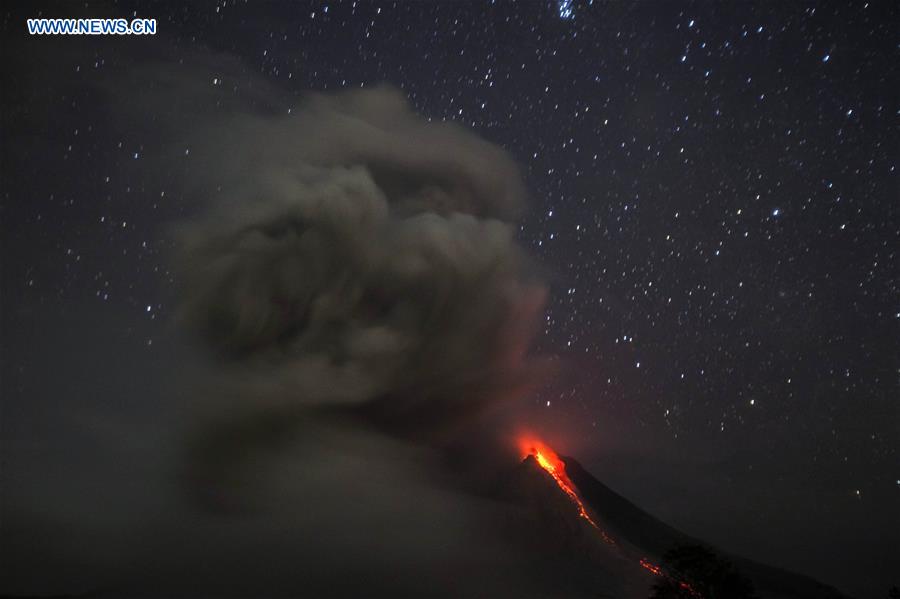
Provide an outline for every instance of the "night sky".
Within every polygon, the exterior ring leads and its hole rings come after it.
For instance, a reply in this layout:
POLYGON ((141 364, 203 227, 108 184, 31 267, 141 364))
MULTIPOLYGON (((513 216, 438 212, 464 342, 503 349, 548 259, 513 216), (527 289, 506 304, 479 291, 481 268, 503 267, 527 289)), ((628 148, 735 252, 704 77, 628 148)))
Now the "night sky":
MULTIPOLYGON (((484 2, 177 3, 143 5, 135 14, 159 20, 158 35, 150 37, 29 38, 23 19, 38 16, 133 16, 131 3, 5 7, 3 12, 2 345, 4 437, 25 438, 28 419, 67 412, 47 397, 102 396, 111 411, 137 410, 152 419, 152 388, 178 366, 163 342, 172 329, 169 223, 192 212, 171 173, 143 166, 158 143, 154 130, 178 105, 143 106, 131 120, 107 117, 113 109, 99 97, 100 82, 148 60, 173 63, 199 49, 241 66, 194 84, 208 86, 210 113, 261 81, 289 97, 388 83, 400 88, 425 118, 458 122, 507 150, 522 168, 530 200, 516 233, 548 283, 549 295, 536 351, 552 357, 557 373, 527 401, 531 418, 542 421, 561 452, 573 453, 603 481, 669 523, 740 553, 805 573, 853 593, 884 597, 900 569, 900 354, 900 215, 898 211, 898 5, 894 2, 484 2)), ((190 172, 193 155, 179 147, 178 169, 190 172)))

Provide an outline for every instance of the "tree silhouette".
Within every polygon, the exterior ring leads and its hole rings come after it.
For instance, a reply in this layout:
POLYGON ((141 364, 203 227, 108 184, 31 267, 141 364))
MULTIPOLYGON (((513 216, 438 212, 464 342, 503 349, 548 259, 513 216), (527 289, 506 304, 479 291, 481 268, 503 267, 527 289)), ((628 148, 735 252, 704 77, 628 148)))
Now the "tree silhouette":
POLYGON ((663 568, 664 574, 654 586, 650 599, 756 599, 752 583, 741 575, 729 561, 720 558, 708 548, 700 545, 679 545, 668 551, 663 558, 663 568))

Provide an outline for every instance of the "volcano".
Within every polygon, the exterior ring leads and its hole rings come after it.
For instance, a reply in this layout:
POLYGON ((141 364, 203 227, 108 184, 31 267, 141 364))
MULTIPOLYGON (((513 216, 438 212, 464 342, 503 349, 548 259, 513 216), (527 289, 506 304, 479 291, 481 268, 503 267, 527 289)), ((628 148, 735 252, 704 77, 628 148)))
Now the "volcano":
POLYGON ((521 499, 529 506, 535 532, 530 542, 542 544, 547 553, 554 555, 553 568, 562 568, 570 578, 567 594, 598 597, 650 597, 654 586, 664 581, 671 592, 663 597, 725 598, 734 597, 727 591, 715 590, 671 567, 666 558, 675 547, 686 551, 699 551, 722 564, 727 564, 753 587, 746 596, 776 599, 839 599, 848 597, 834 588, 807 577, 732 554, 680 531, 654 517, 608 487, 592 475, 575 458, 558 455, 545 445, 529 443, 523 445, 525 455, 518 469, 515 488, 521 499))
MULTIPOLYGON (((109 509, 109 519, 73 499, 70 517, 26 513, 4 525, 0 556, 0 597, 189 598, 427 597, 432 598, 585 598, 648 599, 660 585, 672 591, 656 597, 695 599, 737 599, 741 597, 815 599, 844 598, 838 591, 809 578, 733 555, 670 527, 606 486, 573 458, 559 455, 540 441, 522 443, 519 454, 486 450, 478 443, 438 454, 411 454, 410 446, 379 435, 319 423, 294 440, 279 439, 280 445, 242 470, 236 468, 214 488, 204 480, 202 489, 219 491, 195 507, 177 498, 135 524, 109 509), (729 564, 753 585, 753 595, 724 592, 670 557, 675 547, 703 547, 688 557, 702 557, 701 566, 729 564)), ((129 498, 130 486, 120 491, 129 498)))

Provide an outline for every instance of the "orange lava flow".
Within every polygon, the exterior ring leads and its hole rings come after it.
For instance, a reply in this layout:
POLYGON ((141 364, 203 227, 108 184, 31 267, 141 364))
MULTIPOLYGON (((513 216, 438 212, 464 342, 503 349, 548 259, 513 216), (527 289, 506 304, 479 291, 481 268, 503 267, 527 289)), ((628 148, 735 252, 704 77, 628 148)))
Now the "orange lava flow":
POLYGON ((640 561, 640 565, 647 570, 658 577, 663 575, 662 569, 648 560, 643 557, 640 561))
MULTIPOLYGON (((574 484, 567 475, 565 469, 565 464, 554 451, 545 444, 537 440, 524 438, 519 441, 522 457, 533 456, 539 465, 550 474, 559 487, 568 497, 576 507, 579 515, 598 531, 606 542, 612 545, 616 545, 616 541, 612 538, 591 518, 579 496, 574 484)), ((655 576, 669 578, 668 574, 659 566, 645 558, 640 558, 639 565, 655 576)), ((679 586, 686 591, 693 597, 701 598, 702 596, 688 582, 678 581, 679 586)))
MULTIPOLYGON (((645 558, 641 558, 639 563, 644 568, 656 576, 663 577, 671 579, 662 569, 661 567, 651 562, 645 558)), ((702 595, 694 589, 692 585, 684 581, 677 581, 678 586, 693 597, 702 598, 702 595)))
POLYGON ((560 488, 569 498, 576 507, 580 517, 584 519, 600 533, 606 542, 615 544, 614 540, 591 518, 579 496, 574 485, 567 475, 565 469, 565 464, 553 450, 544 444, 533 440, 524 440, 520 442, 525 457, 531 455, 544 470, 549 473, 560 488))

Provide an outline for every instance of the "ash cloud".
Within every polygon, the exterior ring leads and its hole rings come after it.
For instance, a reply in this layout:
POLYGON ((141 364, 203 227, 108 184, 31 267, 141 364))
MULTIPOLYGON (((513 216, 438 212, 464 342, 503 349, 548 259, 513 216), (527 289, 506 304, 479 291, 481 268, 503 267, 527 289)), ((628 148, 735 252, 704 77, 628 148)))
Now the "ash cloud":
MULTIPOLYGON (((515 165, 503 151, 453 124, 427 122, 413 113, 398 90, 381 87, 332 95, 312 95, 287 117, 242 116, 206 129, 200 149, 202 163, 221 167, 201 170, 214 175, 217 192, 201 216, 178 226, 176 263, 181 285, 179 322, 199 335, 227 366, 228 382, 253 395, 254 409, 282 411, 285 416, 303 408, 356 407, 388 424, 421 432, 453 422, 518 392, 532 379, 527 350, 543 300, 543 288, 529 273, 527 261, 514 239, 510 221, 521 209, 525 194, 515 165)), ((212 187, 202 180, 196 191, 212 187)))
MULTIPOLYGON (((366 571, 367 593, 529 594, 522 556, 496 524, 510 508, 468 493, 457 469, 446 469, 447 446, 459 450, 461 438, 485 448, 483 418, 527 391, 543 372, 528 350, 545 294, 514 238, 513 223, 526 197, 517 168, 505 152, 455 125, 429 122, 416 115, 398 90, 382 87, 327 95, 312 94, 285 115, 236 112, 221 121, 206 122, 188 143, 198 169, 188 173, 190 194, 203 202, 200 214, 175 226, 175 262, 179 283, 177 325, 192 332, 216 358, 194 416, 186 459, 189 487, 231 526, 230 510, 248 510, 289 532, 290 541, 261 544, 260 553, 299 556, 314 568, 269 571, 267 588, 295 589, 299 579, 309 588, 335 589, 346 572, 366 571), (471 572, 472 579, 450 583, 457 571, 471 572)), ((233 542, 252 534, 252 527, 235 531, 233 542)))
MULTIPOLYGON (((150 369, 109 346, 113 364, 129 363, 124 383, 141 391, 125 401, 104 385, 62 403, 63 391, 47 390, 42 411, 17 419, 15 448, 25 448, 37 437, 54 448, 52 459, 17 451, 9 466, 24 483, 8 493, 3 513, 11 521, 2 550, 0 592, 24 595, 83 592, 135 596, 542 596, 552 587, 505 528, 527 519, 482 481, 515 464, 516 455, 498 456, 504 414, 544 373, 528 349, 544 299, 544 290, 514 237, 514 223, 526 196, 516 166, 504 151, 456 125, 429 122, 415 114, 399 91, 387 87, 307 97, 298 103, 253 76, 231 58, 197 52, 153 65, 135 58, 86 93, 79 79, 46 82, 63 92, 74 88, 110 111, 110 119, 94 134, 118 140, 122 130, 139 131, 143 143, 141 158, 115 177, 159 182, 191 214, 165 229, 177 285, 174 333, 153 343, 161 363, 150 369), (240 93, 224 93, 208 84, 213 79, 244 82, 240 93), (474 479, 464 453, 474 447, 478 464, 474 479), (47 416, 64 403, 67 412, 58 422, 47 416)), ((113 331, 128 326, 88 312, 75 320, 113 331)), ((78 375, 101 381, 106 375, 91 364, 78 375)), ((70 52, 51 59, 78 61, 70 52)))

